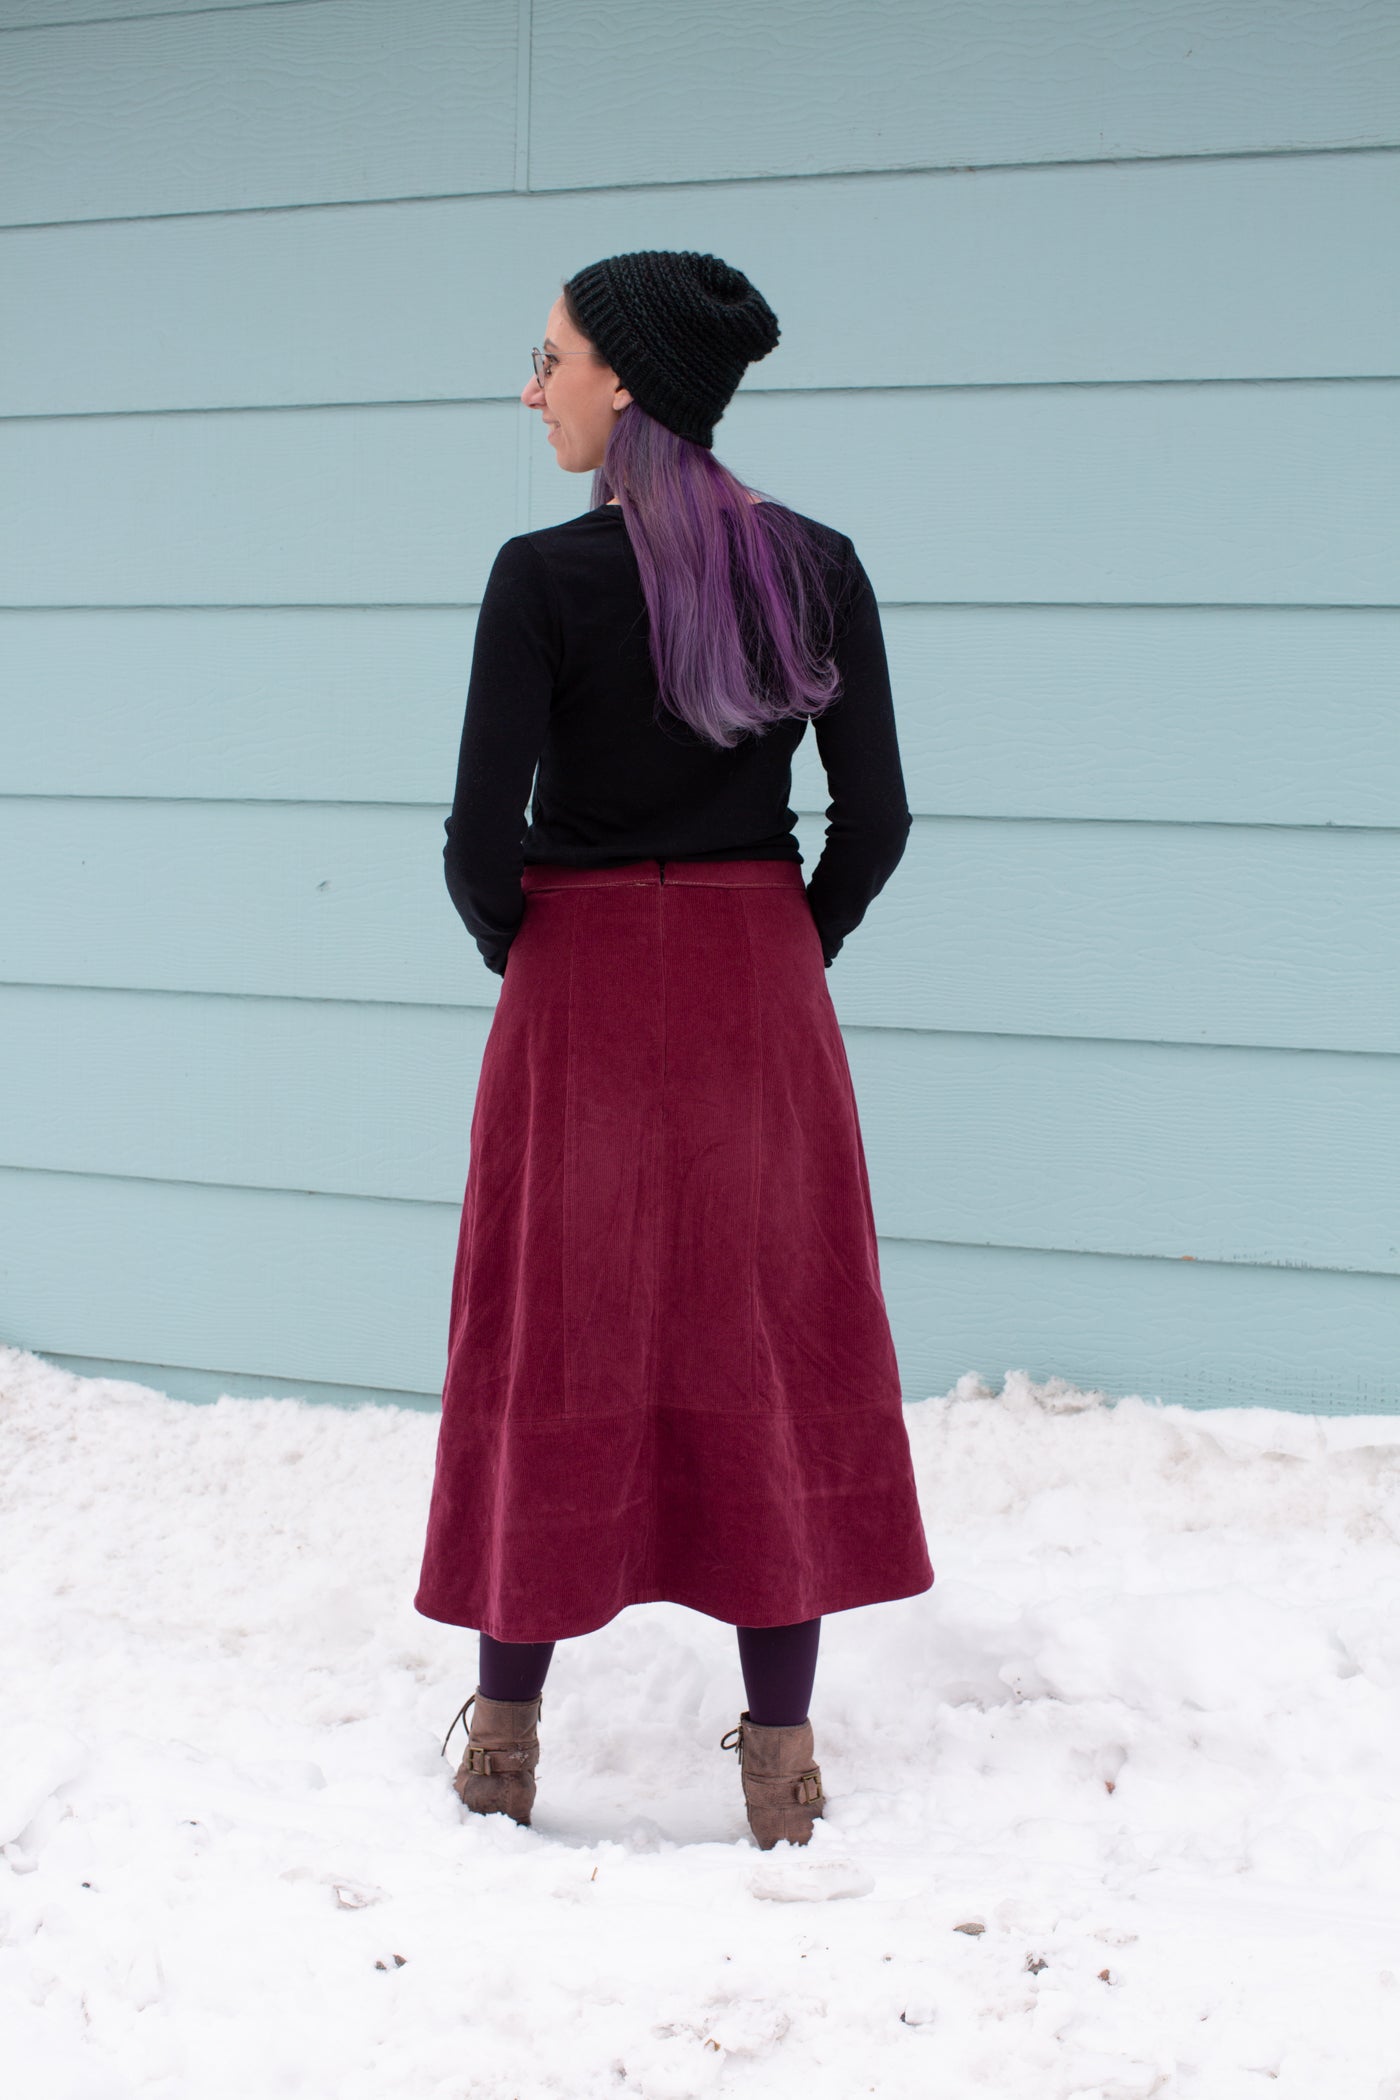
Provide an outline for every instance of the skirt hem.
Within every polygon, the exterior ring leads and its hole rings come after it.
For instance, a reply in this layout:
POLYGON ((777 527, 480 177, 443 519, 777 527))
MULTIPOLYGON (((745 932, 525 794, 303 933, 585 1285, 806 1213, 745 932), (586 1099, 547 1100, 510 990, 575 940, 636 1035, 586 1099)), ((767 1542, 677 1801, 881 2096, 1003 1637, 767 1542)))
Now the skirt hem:
POLYGON ((791 1617, 757 1619, 736 1614, 732 1606, 724 1608, 715 1602, 703 1603, 695 1596, 678 1594, 680 1586, 642 1590, 627 1594, 601 1618, 590 1618, 587 1623, 549 1629, 529 1624, 504 1632, 501 1620, 488 1624, 491 1614, 461 1614, 446 1607, 434 1609, 416 1597, 414 1607, 419 1615, 435 1622, 487 1633, 489 1638, 508 1643, 534 1643, 579 1637, 600 1630, 631 1606, 655 1603, 672 1603, 730 1625, 785 1625, 925 1594, 935 1585, 935 1574, 931 1570, 927 1579, 910 1588, 902 1584, 872 1592, 867 1586, 857 1595, 838 1592, 839 1601, 824 1603, 810 1599, 792 1609, 791 1617))

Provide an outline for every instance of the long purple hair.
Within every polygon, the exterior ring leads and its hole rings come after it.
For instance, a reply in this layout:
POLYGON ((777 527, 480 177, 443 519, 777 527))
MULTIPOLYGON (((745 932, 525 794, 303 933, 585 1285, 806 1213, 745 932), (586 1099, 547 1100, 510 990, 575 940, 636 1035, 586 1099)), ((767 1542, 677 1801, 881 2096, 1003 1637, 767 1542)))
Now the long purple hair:
POLYGON ((593 474, 593 507, 617 497, 636 556, 650 620, 650 644, 660 703, 711 743, 727 748, 787 717, 813 717, 839 696, 840 675, 832 660, 834 570, 799 515, 770 498, 754 503, 750 490, 702 445, 674 434, 633 402, 615 419, 601 466, 593 474))

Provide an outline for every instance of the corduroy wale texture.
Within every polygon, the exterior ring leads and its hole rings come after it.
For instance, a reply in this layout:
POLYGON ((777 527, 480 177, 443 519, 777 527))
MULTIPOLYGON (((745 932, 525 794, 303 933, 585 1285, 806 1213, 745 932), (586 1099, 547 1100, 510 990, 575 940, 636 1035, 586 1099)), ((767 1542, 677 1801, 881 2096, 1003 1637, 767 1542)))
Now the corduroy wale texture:
POLYGON ((565 285, 581 327, 643 410, 676 434, 712 450, 713 430, 748 366, 776 348, 781 332, 773 310, 743 272, 714 255, 692 251, 640 251, 615 255, 584 267, 565 285))
POLYGON ((736 860, 526 865, 523 911, 482 1058, 451 1302, 448 1369, 417 1610, 507 1641, 534 1642, 588 1633, 632 1603, 667 1599, 739 1626, 783 1625, 926 1590, 934 1582, 918 1507, 854 1091, 800 866, 787 860, 736 860))

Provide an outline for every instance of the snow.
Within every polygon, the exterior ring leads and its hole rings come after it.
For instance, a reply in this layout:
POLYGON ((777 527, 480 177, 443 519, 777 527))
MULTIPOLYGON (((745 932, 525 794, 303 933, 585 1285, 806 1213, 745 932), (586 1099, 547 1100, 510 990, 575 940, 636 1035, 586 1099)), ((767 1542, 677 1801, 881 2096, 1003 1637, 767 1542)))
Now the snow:
POLYGON ((812 1716, 830 1806, 809 1847, 758 1852, 746 1834, 736 1760, 717 1746, 743 1705, 732 1629, 670 1605, 643 1606, 558 1649, 544 1699, 535 1827, 460 1810, 440 1738, 474 1681, 475 1638, 412 1611, 437 1419, 408 1409, 336 1410, 289 1398, 188 1405, 136 1385, 77 1377, 20 1348, 0 1348, 5 1694, 0 1716, 0 2008, 10 2091, 45 2099, 531 2100, 754 2094, 770 2100, 987 2094, 994 2100, 1400 2100, 1400 1418, 1164 1406, 1006 1374, 999 1393, 973 1375, 907 1411, 937 1583, 925 1596, 828 1619, 812 1716))

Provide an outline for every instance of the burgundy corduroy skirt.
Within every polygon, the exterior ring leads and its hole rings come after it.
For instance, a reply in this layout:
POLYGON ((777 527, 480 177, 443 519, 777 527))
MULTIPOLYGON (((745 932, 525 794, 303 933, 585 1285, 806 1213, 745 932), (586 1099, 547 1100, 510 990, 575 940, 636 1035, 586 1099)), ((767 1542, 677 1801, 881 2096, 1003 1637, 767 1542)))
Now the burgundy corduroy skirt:
POLYGON ((667 1599, 737 1625, 780 1625, 920 1592, 933 1582, 912 1472, 855 1097, 800 864, 787 860, 649 861, 597 869, 535 864, 523 869, 524 905, 479 1069, 452 1296, 443 1407, 417 1610, 426 1616, 523 1643, 584 1634, 633 1603, 667 1599))

